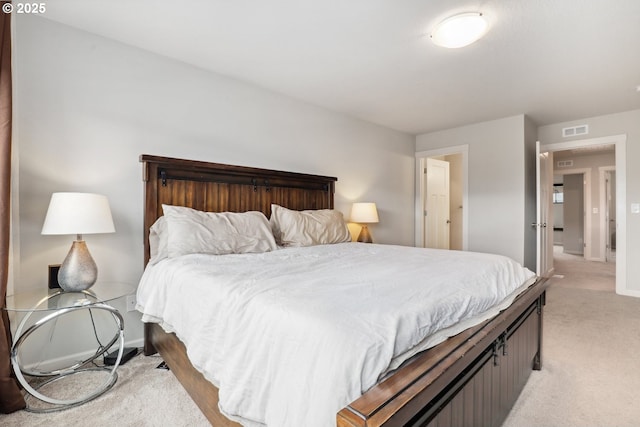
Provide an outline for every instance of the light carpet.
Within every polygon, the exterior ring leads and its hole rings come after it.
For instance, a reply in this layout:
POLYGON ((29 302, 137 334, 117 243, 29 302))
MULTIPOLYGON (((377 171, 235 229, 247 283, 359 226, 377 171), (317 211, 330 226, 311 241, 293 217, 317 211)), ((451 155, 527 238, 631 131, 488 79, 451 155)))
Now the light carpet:
MULTIPOLYGON (((86 426, 99 427, 106 426, 135 427, 158 426, 176 427, 183 426, 209 426, 208 422, 170 371, 156 368, 163 360, 157 356, 147 357, 140 354, 118 368, 118 379, 113 388, 97 398, 83 405, 58 412, 46 413, 34 413, 23 411, 8 415, 0 415, 0 427, 47 427, 86 426)), ((76 389, 84 386, 73 382, 82 380, 69 378, 65 388, 76 389)))
MULTIPOLYGON (((614 286, 613 265, 602 263, 586 263, 580 258, 560 255, 555 263, 558 276, 553 278, 547 294, 544 322, 543 367, 542 371, 534 371, 503 427, 575 427, 640 426, 640 409, 636 396, 640 387, 640 299, 620 296, 613 293, 614 286)), ((115 423, 120 426, 205 426, 209 424, 170 371, 155 368, 162 359, 139 355, 118 369, 119 379, 111 390, 87 404, 61 412, 46 414, 36 414, 23 411, 9 415, 0 415, 0 425, 8 427, 19 426, 110 426, 115 423)))
POLYGON ((573 427, 640 426, 640 408, 636 396, 640 386, 640 299, 615 294, 615 264, 585 261, 582 257, 562 253, 556 249, 554 256, 555 275, 550 281, 544 316, 543 366, 541 371, 533 371, 526 385, 503 427, 567 426, 573 427))

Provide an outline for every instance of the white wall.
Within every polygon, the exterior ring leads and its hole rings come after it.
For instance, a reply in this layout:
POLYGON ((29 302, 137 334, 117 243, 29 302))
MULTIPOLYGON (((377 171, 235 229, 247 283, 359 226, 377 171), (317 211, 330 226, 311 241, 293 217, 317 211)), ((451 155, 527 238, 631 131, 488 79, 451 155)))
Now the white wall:
MULTIPOLYGON (((414 136, 361 121, 131 47, 33 16, 19 15, 15 21, 15 144, 19 154, 18 169, 19 190, 14 204, 19 252, 14 254, 15 291, 46 286, 47 264, 62 262, 74 236, 41 236, 40 232, 51 193, 58 191, 85 191, 106 194, 110 201, 116 229, 116 234, 84 236, 98 265, 100 279, 137 284, 143 268, 142 223, 143 208, 141 170, 138 158, 143 153, 333 176, 339 177, 336 187, 336 207, 348 217, 351 201, 375 201, 379 209, 380 223, 370 226, 375 242, 413 245, 414 136)), ((141 325, 128 314, 127 339, 139 339, 142 335, 141 325)))
POLYGON ((553 144, 575 140, 591 138, 600 138, 626 134, 626 209, 626 260, 626 289, 635 295, 640 295, 640 263, 636 262, 640 257, 640 214, 632 214, 630 208, 631 204, 640 202, 640 147, 640 109, 626 112, 590 118, 538 127, 538 136, 542 144, 553 144), (589 134, 585 136, 569 138, 562 138, 561 133, 564 127, 574 126, 586 123, 589 127, 589 134))
POLYGON ((536 264, 531 265, 530 257, 525 258, 525 191, 526 173, 524 169, 525 157, 525 116, 520 115, 416 136, 416 152, 469 144, 468 165, 468 212, 469 216, 468 237, 468 249, 472 251, 495 253, 508 256, 534 270, 536 264))

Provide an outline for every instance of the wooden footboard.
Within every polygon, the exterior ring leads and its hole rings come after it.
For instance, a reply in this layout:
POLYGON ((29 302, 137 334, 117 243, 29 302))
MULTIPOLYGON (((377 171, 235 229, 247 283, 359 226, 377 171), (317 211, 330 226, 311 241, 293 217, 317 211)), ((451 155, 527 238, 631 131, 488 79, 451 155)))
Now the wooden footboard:
POLYGON ((437 346, 423 352, 389 377, 338 413, 338 427, 373 426, 403 426, 407 425, 428 426, 445 425, 500 426, 520 393, 532 369, 541 369, 543 307, 547 280, 541 279, 511 306, 489 321, 469 329, 437 346))

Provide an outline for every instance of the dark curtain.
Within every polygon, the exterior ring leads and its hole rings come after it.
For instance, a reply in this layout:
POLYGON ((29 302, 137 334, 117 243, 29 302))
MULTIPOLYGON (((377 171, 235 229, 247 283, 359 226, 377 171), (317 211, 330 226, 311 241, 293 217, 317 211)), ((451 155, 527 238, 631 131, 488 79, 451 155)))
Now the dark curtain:
MULTIPOLYGON (((12 108, 11 46, 11 15, 0 11, 0 312, 1 316, 0 327, 0 413, 10 413, 25 407, 25 402, 12 372, 10 361, 11 333, 8 316, 5 310, 8 274, 10 227, 10 201, 12 108)), ((6 3, 0 0, 0 7, 6 3)))

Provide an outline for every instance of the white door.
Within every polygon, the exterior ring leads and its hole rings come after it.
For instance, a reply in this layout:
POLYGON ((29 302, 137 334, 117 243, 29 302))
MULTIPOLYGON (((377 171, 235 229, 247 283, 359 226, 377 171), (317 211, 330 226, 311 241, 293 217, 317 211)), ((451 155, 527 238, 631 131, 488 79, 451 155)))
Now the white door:
POLYGON ((424 227, 425 233, 424 240, 426 248, 449 249, 450 206, 449 197, 450 186, 449 175, 449 162, 428 158, 426 159, 425 188, 424 227))
POLYGON ((606 233, 606 255, 605 262, 615 262, 616 246, 616 217, 615 186, 615 170, 605 171, 605 195, 606 209, 605 207, 606 215, 606 230, 601 231, 606 233))
POLYGON ((550 217, 550 210, 552 194, 551 190, 553 181, 553 153, 549 152, 541 152, 540 147, 540 142, 536 141, 536 178, 537 186, 536 190, 537 208, 536 223, 531 225, 537 229, 537 269, 536 274, 539 276, 549 276, 553 268, 553 249, 552 222, 553 218, 550 217))

